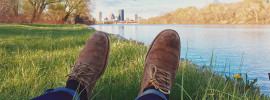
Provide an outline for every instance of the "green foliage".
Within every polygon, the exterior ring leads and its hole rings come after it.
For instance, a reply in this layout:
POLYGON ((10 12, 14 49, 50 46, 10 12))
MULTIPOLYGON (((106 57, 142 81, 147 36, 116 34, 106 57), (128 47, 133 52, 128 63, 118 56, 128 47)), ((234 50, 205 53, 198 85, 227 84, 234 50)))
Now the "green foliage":
MULTIPOLYGON (((54 25, 32 24, 0 24, 0 90, 0 100, 6 100, 10 99, 15 100, 30 99, 43 94, 46 89, 60 87, 64 87, 67 79, 66 75, 70 73, 69 66, 73 65, 80 51, 83 47, 86 41, 94 31, 88 29, 83 25, 54 25)), ((253 100, 270 100, 269 97, 259 93, 256 85, 256 80, 250 81, 236 80, 222 74, 216 74, 210 68, 214 68, 213 64, 206 69, 199 67, 195 64, 188 61, 180 61, 180 65, 170 99, 173 100, 178 100, 182 98, 185 100, 209 99, 228 100, 234 99, 253 100)), ((139 91, 141 82, 144 65, 144 58, 147 51, 147 46, 128 40, 119 40, 114 37, 110 37, 111 41, 111 53, 108 66, 104 74, 97 83, 94 89, 94 100, 128 100, 135 99, 139 91)))
POLYGON ((59 2, 57 3, 64 4, 64 8, 66 9, 61 9, 65 11, 64 17, 61 19, 64 21, 68 21, 66 20, 70 17, 68 16, 74 15, 89 16, 90 16, 90 8, 89 8, 91 0, 62 0, 59 2))
POLYGON ((52 18, 58 20, 62 20, 62 19, 64 16, 66 12, 65 9, 65 4, 57 2, 57 3, 50 5, 48 9, 48 12, 52 18))
MULTIPOLYGON (((48 5, 55 3, 55 0, 27 0, 30 4, 30 5, 32 8, 33 9, 31 22, 33 22, 39 19, 41 15, 48 5)), ((26 0, 25 1, 26 3, 26 0)))
POLYGON ((34 9, 30 2, 27 0, 22 0, 22 5, 21 9, 22 7, 22 12, 24 15, 28 15, 29 16, 33 14, 33 9, 34 9))

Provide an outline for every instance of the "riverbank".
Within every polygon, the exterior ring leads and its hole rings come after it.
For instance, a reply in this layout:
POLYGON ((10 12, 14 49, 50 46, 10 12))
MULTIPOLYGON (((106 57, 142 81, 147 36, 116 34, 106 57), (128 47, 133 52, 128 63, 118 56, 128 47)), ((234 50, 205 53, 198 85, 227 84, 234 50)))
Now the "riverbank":
POLYGON ((169 12, 164 14, 160 16, 150 18, 146 20, 139 20, 140 24, 236 24, 240 25, 245 24, 270 24, 270 4, 268 0, 243 0, 240 2, 228 4, 219 2, 215 2, 206 6, 202 8, 190 7, 184 8, 180 8, 174 11, 169 12))
MULTIPOLYGON (((1 24, 0 27, 0 53, 1 57, 0 64, 0 86, 1 100, 14 99, 30 99, 42 94, 46 89, 60 87, 64 87, 67 77, 64 76, 69 73, 69 66, 73 65, 79 53, 86 41, 94 31, 82 25, 43 25, 27 24, 23 25, 13 24, 1 24)), ((110 99, 115 100, 130 100, 136 98, 139 91, 143 71, 144 59, 147 49, 146 45, 123 39, 118 39, 114 36, 110 36, 111 42, 111 52, 109 64, 102 78, 98 82, 94 90, 94 100, 106 100, 110 99)), ((214 63, 205 70, 198 68, 196 64, 185 61, 180 61, 181 64, 179 69, 171 96, 171 100, 178 100, 182 98, 186 100, 193 99, 259 99, 270 100, 269 98, 259 93, 258 87, 244 79, 234 79, 227 77, 223 74, 218 75, 210 70, 214 67, 214 63)))

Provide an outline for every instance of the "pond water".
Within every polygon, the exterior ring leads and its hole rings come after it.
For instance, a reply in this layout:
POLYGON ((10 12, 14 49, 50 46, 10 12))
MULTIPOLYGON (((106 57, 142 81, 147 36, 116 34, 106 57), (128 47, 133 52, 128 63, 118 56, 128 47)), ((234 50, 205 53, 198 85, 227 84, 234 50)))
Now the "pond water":
POLYGON ((187 58, 201 66, 205 65, 209 66, 213 52, 214 63, 216 66, 216 72, 223 72, 224 66, 227 65, 226 70, 226 75, 233 75, 238 73, 241 67, 241 73, 247 73, 249 78, 247 79, 252 80, 258 77, 258 85, 262 86, 261 92, 264 93, 270 94, 270 81, 268 75, 270 72, 270 25, 160 25, 138 24, 111 24, 107 25, 95 25, 91 26, 98 30, 99 30, 114 34, 118 34, 128 39, 136 40, 145 43, 146 45, 150 45, 152 41, 158 33, 165 29, 173 29, 177 31, 181 38, 181 58, 185 58, 187 53, 187 58))

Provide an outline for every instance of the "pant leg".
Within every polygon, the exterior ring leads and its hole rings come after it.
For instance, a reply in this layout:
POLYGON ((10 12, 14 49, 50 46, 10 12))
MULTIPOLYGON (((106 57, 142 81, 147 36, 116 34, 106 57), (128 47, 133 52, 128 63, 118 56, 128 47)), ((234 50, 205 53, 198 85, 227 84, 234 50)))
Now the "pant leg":
POLYGON ((167 99, 164 94, 157 90, 153 89, 149 89, 145 91, 134 100, 167 100, 167 99))
POLYGON ((54 89, 50 89, 46 90, 44 94, 38 97, 31 99, 32 100, 79 100, 79 97, 77 92, 73 90, 66 88, 59 87, 59 88, 54 89))

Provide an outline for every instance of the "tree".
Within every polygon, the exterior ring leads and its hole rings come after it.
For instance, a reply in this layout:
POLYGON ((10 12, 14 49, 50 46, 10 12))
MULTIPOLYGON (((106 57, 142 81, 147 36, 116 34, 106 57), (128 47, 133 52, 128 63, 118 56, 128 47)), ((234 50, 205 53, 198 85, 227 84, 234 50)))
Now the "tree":
POLYGON ((19 0, 0 0, 0 15, 3 16, 9 16, 9 17, 13 16, 17 16, 18 15, 19 7, 19 0))
POLYGON ((87 17, 91 16, 90 14, 92 6, 92 4, 91 0, 60 0, 56 2, 57 3, 52 4, 48 7, 48 11, 51 17, 58 19, 61 17, 61 20, 66 22, 70 16, 78 16, 76 15, 83 16, 87 16, 87 17))
POLYGON ((10 23, 8 22, 13 22, 12 18, 13 19, 15 19, 13 18, 18 17, 20 4, 19 0, 0 0, 0 22, 6 22, 10 23))
POLYGON ((66 13, 65 8, 66 10, 65 6, 66 5, 61 2, 57 2, 57 3, 52 4, 48 7, 48 11, 49 15, 52 19, 58 20, 62 20, 62 19, 66 13))
POLYGON ((80 14, 84 13, 83 14, 87 13, 88 10, 85 9, 90 9, 87 7, 89 7, 88 3, 89 4, 92 2, 89 0, 63 0, 63 1, 65 5, 65 9, 64 9, 66 12, 63 18, 62 19, 63 21, 67 21, 67 20, 71 14, 78 13, 80 12, 80 14))
POLYGON ((1 20, 3 18, 4 14, 5 14, 9 11, 8 7, 6 7, 8 4, 9 3, 5 0, 1 0, 0 3, 0 12, 1 20))
POLYGON ((29 21, 32 23, 36 21, 41 19, 41 18, 53 21, 58 21, 63 20, 61 21, 66 22, 68 20, 70 16, 77 16, 77 15, 85 20, 89 19, 91 18, 91 14, 90 14, 92 6, 91 2, 90 1, 92 0, 0 0, 0 22, 22 22, 29 21))
POLYGON ((32 12, 32 16, 31 23, 39 19, 44 10, 45 10, 46 6, 52 4, 56 2, 56 0, 28 0, 28 1, 32 6, 33 11, 32 12))

